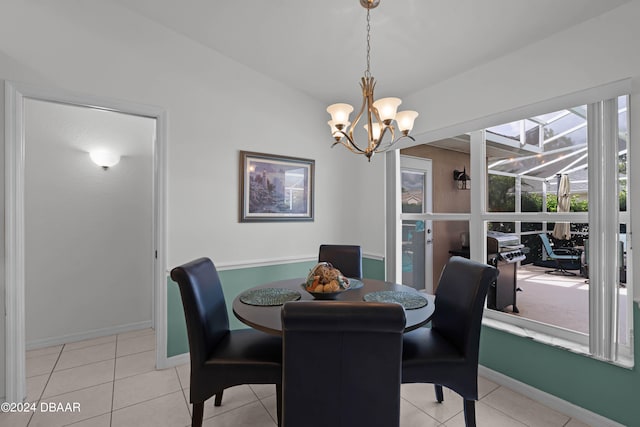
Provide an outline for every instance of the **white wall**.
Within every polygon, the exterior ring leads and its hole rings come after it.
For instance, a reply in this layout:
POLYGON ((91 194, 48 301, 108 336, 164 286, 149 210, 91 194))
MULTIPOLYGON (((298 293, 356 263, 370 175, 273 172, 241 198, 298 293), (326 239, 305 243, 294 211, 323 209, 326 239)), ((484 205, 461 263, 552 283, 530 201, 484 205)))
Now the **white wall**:
MULTIPOLYGON (((384 250, 383 196, 379 190, 383 184, 382 156, 369 165, 363 158, 345 154, 339 146, 331 150, 326 119, 325 105, 226 58, 117 6, 94 0, 81 1, 31 2, 3 0, 0 16, 0 78, 84 94, 158 106, 168 111, 168 268, 200 256, 209 256, 219 265, 258 260, 317 256, 318 245, 323 242, 360 242, 365 252, 382 254, 384 250), (238 181, 239 149, 316 159, 316 196, 315 221, 300 223, 238 223, 238 181), (361 221, 362 226, 349 226, 352 221, 361 221)), ((0 341, 0 396, 4 395, 4 342, 0 341)), ((0 330, 5 331, 4 318, 0 318, 0 330)), ((4 298, 4 286, 2 282, 0 293, 4 298)))
MULTIPOLYGON (((631 77, 632 92, 630 99, 630 152, 634 163, 638 162, 640 109, 640 57, 637 44, 640 39, 640 26, 636 25, 640 17, 640 0, 633 0, 628 3, 598 17, 489 63, 470 70, 417 93, 405 101, 408 105, 429 119, 415 123, 419 141, 427 141, 471 131, 485 127, 523 118, 510 112, 516 109, 631 77)), ((632 220, 636 227, 640 224, 640 187, 635 166, 630 169, 629 182, 633 184, 628 200, 632 210, 632 220)), ((640 265, 640 251, 633 251, 632 266, 640 265)), ((634 299, 640 302, 640 284, 634 287, 634 299)), ((640 283, 639 269, 633 269, 634 283, 640 283)), ((531 112, 532 115, 548 111, 531 112)))
POLYGON ((85 338, 97 334, 109 334, 120 329, 150 325, 152 320, 153 258, 152 231, 152 156, 155 120, 112 112, 27 99, 25 103, 25 192, 26 336, 27 348, 38 347, 85 338), (122 156, 118 164, 106 171, 91 161, 88 152, 98 148, 108 149, 122 156))
POLYGON ((632 1, 609 12, 486 64, 479 66, 412 95, 406 102, 429 119, 416 121, 415 133, 429 132, 474 120, 485 118, 515 109, 625 78, 632 77, 637 88, 640 71, 640 60, 636 44, 640 37, 640 29, 636 24, 640 14, 640 0, 632 1))

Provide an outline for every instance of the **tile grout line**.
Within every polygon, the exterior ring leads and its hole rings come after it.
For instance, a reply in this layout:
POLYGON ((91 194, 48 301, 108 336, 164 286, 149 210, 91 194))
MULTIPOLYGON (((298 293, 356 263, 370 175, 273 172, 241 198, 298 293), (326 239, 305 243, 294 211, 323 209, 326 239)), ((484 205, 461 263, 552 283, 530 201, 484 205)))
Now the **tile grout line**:
POLYGON ((185 388, 181 381, 180 376, 178 372, 178 366, 174 367, 182 393, 185 403, 186 403, 188 412, 191 417, 192 415, 192 409, 188 399, 185 392, 185 388))
POLYGON ((175 390, 170 392, 169 392, 138 402, 131 404, 115 409, 112 410, 111 413, 115 412, 141 404, 149 402, 157 399, 163 397, 173 394, 179 391, 180 390, 175 390))
POLYGON ((116 373, 117 361, 118 339, 118 335, 116 335, 115 347, 114 354, 114 374, 112 384, 112 392, 111 405, 109 413, 109 426, 112 427, 113 419, 113 408, 115 396, 115 381, 116 373))
MULTIPOLYGON (((481 402, 496 411, 502 414, 508 418, 512 419, 523 425, 528 426, 530 425, 523 420, 516 418, 512 415, 508 414, 496 407, 487 402, 481 402)), ((499 385, 499 386, 490 392, 485 395, 482 399, 482 400, 495 392, 500 389, 503 388, 506 390, 510 390, 507 388, 499 385)), ((527 396, 522 395, 525 397, 527 396)))
MULTIPOLYGON (((37 405, 43 400, 45 391, 51 380, 53 373, 66 371, 72 369, 97 363, 102 363, 113 359, 113 375, 112 380, 73 390, 46 397, 50 399, 69 393, 79 391, 90 388, 110 383, 112 384, 112 390, 111 407, 109 413, 110 418, 109 425, 112 425, 113 415, 113 409, 115 389, 115 382, 117 355, 117 350, 119 335, 115 333, 115 339, 112 341, 115 343, 114 356, 105 359, 94 361, 56 371, 56 368, 59 363, 65 349, 69 343, 63 343, 57 353, 56 359, 52 367, 47 373, 42 375, 47 375, 47 379, 41 392, 35 401, 37 405)), ((84 346, 84 347, 70 349, 69 352, 84 350, 101 345, 109 344, 111 341, 84 346)), ((124 340, 137 339, 152 333, 143 333, 136 336, 127 338, 124 340)), ((120 357, 131 356, 153 350, 154 349, 134 352, 120 357)), ((27 427, 32 423, 35 412, 33 412, 29 418, 26 425, 27 427)), ((100 414, 89 418, 95 418, 106 414, 100 414)), ((179 381, 179 376, 176 369, 176 375, 179 381)), ((136 374, 125 377, 130 378, 136 374)), ((85 420, 79 420, 75 422, 80 422, 85 420)))
POLYGON ((418 406, 413 403, 407 399, 401 396, 402 401, 403 400, 408 404, 412 406, 418 410, 420 412, 441 425, 444 425, 446 421, 448 421, 452 418, 459 414, 462 411, 456 412, 456 414, 449 418, 445 421, 441 421, 437 419, 433 416, 428 413, 418 406))
MULTIPOLYGON (((65 344, 63 344, 59 352, 55 362, 49 373, 47 380, 39 396, 38 396, 36 404, 39 404, 42 400, 45 391, 50 381, 54 371, 55 371, 55 367, 58 363, 62 354, 65 344)), ((29 426, 29 425, 32 421, 35 414, 35 410, 31 415, 27 424, 27 427, 29 426)), ((28 389, 27 392, 28 394, 28 389)))
POLYGON ((108 361, 114 359, 112 358, 107 358, 105 359, 97 360, 66 368, 55 371, 57 373, 68 371, 68 370, 87 366, 92 364, 96 364, 108 361))
MULTIPOLYGON (((112 359, 116 359, 121 358, 138 355, 148 352, 154 352, 154 350, 145 350, 138 352, 132 353, 120 356, 105 358, 107 359, 97 360, 93 361, 74 366, 62 369, 54 372, 64 372, 68 370, 99 363, 108 361, 112 359)), ((132 376, 139 375, 137 374, 133 374, 117 379, 121 379, 128 378, 132 376)), ((117 344, 116 346, 116 353, 117 351, 117 344)))
MULTIPOLYGON (((213 415, 209 417, 206 417, 206 413, 203 417, 203 422, 208 419, 212 419, 218 417, 222 415, 227 414, 238 409, 243 408, 252 404, 256 403, 256 401, 250 401, 252 402, 247 402, 239 406, 234 407, 218 413, 213 415)), ((265 409, 269 417, 273 420, 268 410, 265 409)), ((260 399, 257 399, 261 404, 264 407, 261 402, 260 399)))
MULTIPOLYGON (((272 414, 271 414, 262 400, 257 394, 250 384, 248 386, 261 405, 267 413, 272 420, 273 421, 277 424, 278 422, 276 418, 274 421, 272 414)), ((276 415, 277 413, 277 407, 276 409, 276 415)), ((276 397, 276 403, 277 401, 277 396, 276 397)), ((272 396, 267 396, 270 397, 272 396)), ((276 417, 277 419, 277 414, 276 417)), ((277 395, 277 391, 276 394, 277 395)))
MULTIPOLYGON (((146 374, 150 372, 161 371, 166 369, 170 369, 171 368, 160 369, 156 369, 154 364, 154 369, 149 371, 142 372, 131 374, 118 378, 114 378, 114 381, 117 381, 126 379, 139 375, 146 374)), ((117 358, 116 357, 116 361, 124 357, 129 357, 127 356, 121 356, 117 358)))

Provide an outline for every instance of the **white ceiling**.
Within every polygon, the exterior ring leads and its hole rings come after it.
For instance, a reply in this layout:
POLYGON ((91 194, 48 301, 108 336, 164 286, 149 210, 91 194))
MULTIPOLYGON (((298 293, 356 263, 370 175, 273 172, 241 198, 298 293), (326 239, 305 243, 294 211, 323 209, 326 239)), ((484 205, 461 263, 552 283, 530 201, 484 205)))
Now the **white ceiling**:
MULTIPOLYGON (((342 101, 359 104, 359 81, 366 67, 366 11, 357 0, 244 0, 115 0, 123 6, 213 49, 247 66, 306 93, 328 104, 342 101)), ((382 0, 380 6, 371 11, 371 73, 377 79, 376 97, 391 96, 405 97, 409 94, 571 27, 623 4, 627 0, 382 0)))

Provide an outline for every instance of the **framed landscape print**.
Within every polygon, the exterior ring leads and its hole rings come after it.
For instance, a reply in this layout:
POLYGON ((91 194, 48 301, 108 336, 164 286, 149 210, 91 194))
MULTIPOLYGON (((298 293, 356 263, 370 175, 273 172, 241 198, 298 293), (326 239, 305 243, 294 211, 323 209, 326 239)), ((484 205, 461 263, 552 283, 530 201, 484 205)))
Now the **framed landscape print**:
POLYGON ((315 160, 243 151, 240 151, 240 181, 241 185, 240 198, 240 222, 269 221, 313 221, 313 185, 315 160))

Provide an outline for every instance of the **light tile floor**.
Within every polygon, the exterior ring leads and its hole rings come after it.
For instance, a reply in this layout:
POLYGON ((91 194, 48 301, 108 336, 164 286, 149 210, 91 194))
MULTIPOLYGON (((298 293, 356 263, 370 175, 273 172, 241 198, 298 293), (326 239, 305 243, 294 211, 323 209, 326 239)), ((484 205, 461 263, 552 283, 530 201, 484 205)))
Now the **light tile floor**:
MULTIPOLYGON (((181 427, 190 425, 189 384, 189 365, 184 365, 164 370, 155 370, 154 332, 150 329, 34 350, 27 352, 27 382, 28 402, 35 402, 37 411, 29 413, 0 413, 0 426, 13 427, 37 426, 112 427, 130 426, 181 427), (80 411, 60 412, 42 411, 42 401, 56 404, 79 403, 80 411)), ((479 377, 480 400, 476 404, 477 425, 487 427, 548 426, 585 427, 583 423, 542 405, 520 394, 479 377)), ((275 387, 262 385, 244 385, 225 390, 222 407, 214 407, 212 398, 206 402, 204 427, 276 427, 276 410, 275 387)), ((451 427, 464 426, 461 397, 446 389, 444 403, 437 404, 432 385, 408 384, 401 387, 401 427, 451 427)))

